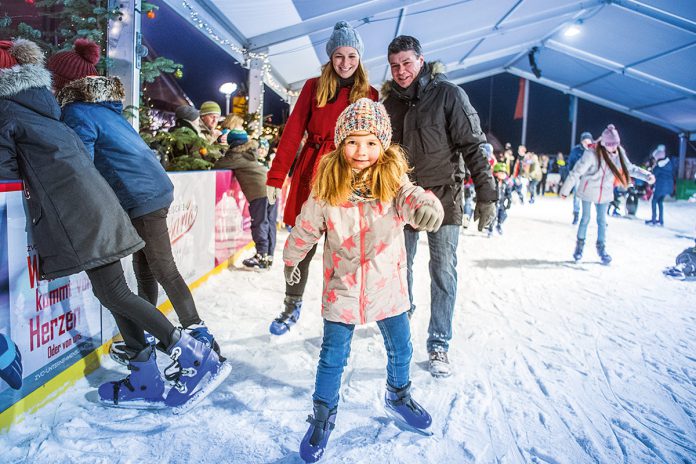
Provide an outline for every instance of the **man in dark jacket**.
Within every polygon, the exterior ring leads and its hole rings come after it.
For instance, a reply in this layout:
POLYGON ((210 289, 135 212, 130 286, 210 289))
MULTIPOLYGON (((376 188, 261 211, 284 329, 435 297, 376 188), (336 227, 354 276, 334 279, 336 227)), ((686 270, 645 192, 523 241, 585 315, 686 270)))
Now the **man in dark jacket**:
MULTIPOLYGON (((578 161, 584 154, 585 150, 589 149, 593 142, 593 138, 590 132, 582 132, 580 139, 580 143, 574 147, 569 154, 567 165, 567 171, 570 172, 578 161)), ((573 201, 573 220, 572 225, 578 224, 581 202, 574 192, 573 201)))
MULTIPOLYGON (((490 225, 494 217, 497 194, 490 167, 483 146, 486 142, 476 111, 471 105, 465 92, 459 87, 447 81, 439 64, 425 63, 420 44, 415 37, 399 36, 389 44, 388 57, 393 79, 383 86, 384 104, 390 116, 393 130, 392 141, 405 147, 414 183, 435 193, 442 203, 445 213, 442 227, 437 231, 428 233, 430 253, 431 295, 431 314, 427 344, 431 375, 442 378, 451 374, 447 353, 452 333, 452 323, 457 283, 457 245, 463 213, 462 194, 465 165, 471 173, 478 197, 473 220, 479 220, 479 232, 490 225)), ((418 240, 418 232, 407 226, 405 233, 407 256, 407 275, 412 314, 414 309, 412 287, 413 280, 412 267, 418 240)))

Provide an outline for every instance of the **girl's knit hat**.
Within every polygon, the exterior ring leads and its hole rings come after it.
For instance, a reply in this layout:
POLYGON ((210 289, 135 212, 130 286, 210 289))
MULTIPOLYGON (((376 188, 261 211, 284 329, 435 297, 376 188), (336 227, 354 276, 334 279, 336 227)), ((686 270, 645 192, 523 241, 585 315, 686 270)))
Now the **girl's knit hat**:
POLYGON ((602 133, 600 140, 601 144, 606 147, 607 144, 614 145, 620 144, 620 138, 618 132, 613 124, 609 124, 606 129, 602 133))
POLYGON ((346 21, 340 21, 335 24, 334 29, 326 45, 326 51, 330 59, 335 50, 340 47, 345 46, 354 48, 358 53, 361 58, 365 49, 361 38, 357 31, 350 26, 346 21))
POLYGON ((54 85, 55 91, 59 90, 72 81, 86 77, 99 75, 95 66, 99 61, 101 52, 98 44, 88 39, 80 38, 74 41, 73 49, 57 53, 49 58, 46 66, 53 74, 54 85))
POLYGON ((0 69, 11 68, 16 65, 34 64, 39 65, 43 64, 43 53, 39 47, 35 43, 25 39, 17 39, 13 41, 0 41, 0 69))
POLYGON ((390 119, 383 104, 367 98, 361 98, 346 108, 340 115, 337 120, 335 129, 334 142, 337 147, 352 133, 362 131, 369 132, 375 135, 380 141, 385 151, 391 144, 392 130, 390 119))

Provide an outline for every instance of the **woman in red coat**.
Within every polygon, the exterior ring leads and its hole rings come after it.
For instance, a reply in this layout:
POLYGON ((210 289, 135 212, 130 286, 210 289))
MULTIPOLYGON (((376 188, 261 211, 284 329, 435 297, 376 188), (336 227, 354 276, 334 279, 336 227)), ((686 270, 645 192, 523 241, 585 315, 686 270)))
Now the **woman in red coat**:
MULTIPOLYGON (((335 149, 333 141, 336 121, 343 110, 358 99, 367 97, 377 102, 378 92, 369 85, 367 74, 360 61, 364 48, 359 34, 347 22, 339 21, 325 47, 330 60, 324 65, 320 76, 307 80, 283 132, 273 164, 267 176, 267 190, 270 203, 274 201, 293 163, 295 163, 291 184, 284 212, 284 222, 293 227, 302 206, 309 196, 314 172, 321 158, 335 149), (305 131, 309 136, 296 160, 296 155, 305 131)), ((307 269, 316 250, 315 245, 298 266, 302 277, 300 282, 292 286, 286 285, 284 311, 271 323, 270 333, 281 336, 298 320, 308 273, 307 269)))

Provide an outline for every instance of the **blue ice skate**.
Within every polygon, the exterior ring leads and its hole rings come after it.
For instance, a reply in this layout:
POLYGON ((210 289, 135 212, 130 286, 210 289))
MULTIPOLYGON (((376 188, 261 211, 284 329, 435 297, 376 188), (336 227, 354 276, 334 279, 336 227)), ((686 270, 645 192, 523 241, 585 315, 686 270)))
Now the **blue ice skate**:
POLYGON ((577 239, 576 244, 576 246, 573 255, 574 260, 577 264, 582 259, 583 251, 585 240, 583 239, 577 239))
POLYGON ((217 342, 203 321, 201 321, 197 324, 191 325, 184 329, 187 332, 194 338, 199 341, 203 343, 208 347, 213 349, 220 359, 221 362, 225 362, 226 358, 222 356, 220 352, 220 348, 217 342))
POLYGON ((604 242, 597 242, 596 244, 597 252, 603 265, 608 265, 611 263, 612 259, 611 257, 606 251, 604 242))
POLYGON ((113 407, 147 409, 165 408, 164 387, 164 382, 156 362, 156 350, 152 345, 148 345, 129 360, 127 366, 131 373, 124 379, 114 382, 108 382, 101 385, 98 390, 99 400, 102 404, 113 407))
MULTIPOLYGON (((123 340, 113 341, 109 349, 109 355, 112 360, 124 366, 128 366, 130 359, 134 357, 138 354, 137 350, 132 349, 128 347, 123 340)), ((148 345, 156 346, 157 342, 156 338, 145 330, 144 334, 145 340, 148 345)), ((160 345, 160 351, 165 351, 160 345)))
POLYGON ((334 428, 337 408, 330 409, 325 404, 315 401, 314 404, 314 415, 309 415, 307 421, 310 425, 300 444, 300 457, 307 463, 313 463, 319 461, 323 455, 331 433, 334 428))
POLYGON ((169 348, 168 353, 174 362, 165 371, 165 378, 173 382, 173 386, 167 395, 165 401, 166 405, 172 407, 175 414, 181 414, 189 411, 217 388, 230 373, 231 369, 230 364, 221 362, 217 354, 209 347, 194 338, 185 331, 176 328, 172 337, 173 343, 169 348))
POLYGON ((292 297, 286 297, 284 302, 285 308, 278 318, 275 319, 271 324, 269 328, 270 333, 274 335, 282 335, 289 331, 292 326, 296 324, 299 319, 302 306, 302 301, 292 297))
POLYGON ((12 388, 16 390, 20 390, 22 383, 22 363, 21 354, 16 344, 8 337, 0 332, 0 379, 4 380, 12 388))
POLYGON ((409 430, 429 436, 433 433, 427 430, 432 425, 432 419, 430 415, 422 406, 412 399, 410 392, 411 385, 410 381, 406 386, 400 389, 395 388, 387 384, 387 389, 385 395, 385 405, 387 413, 396 420, 398 424, 409 430))

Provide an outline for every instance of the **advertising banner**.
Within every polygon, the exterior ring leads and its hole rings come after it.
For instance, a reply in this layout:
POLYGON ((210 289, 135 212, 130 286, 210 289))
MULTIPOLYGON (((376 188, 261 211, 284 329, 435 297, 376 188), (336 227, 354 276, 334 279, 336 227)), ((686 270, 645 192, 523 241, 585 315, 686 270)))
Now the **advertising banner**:
POLYGON ((38 280, 38 257, 30 235, 26 230, 26 219, 22 191, 1 192, 3 248, 0 267, 0 279, 3 294, 0 298, 0 329, 16 343, 22 356, 24 382, 21 391, 9 390, 4 383, 0 384, 0 412, 4 410, 89 353, 101 345, 100 304, 93 295, 89 280, 83 272, 69 277, 45 281, 38 280))

